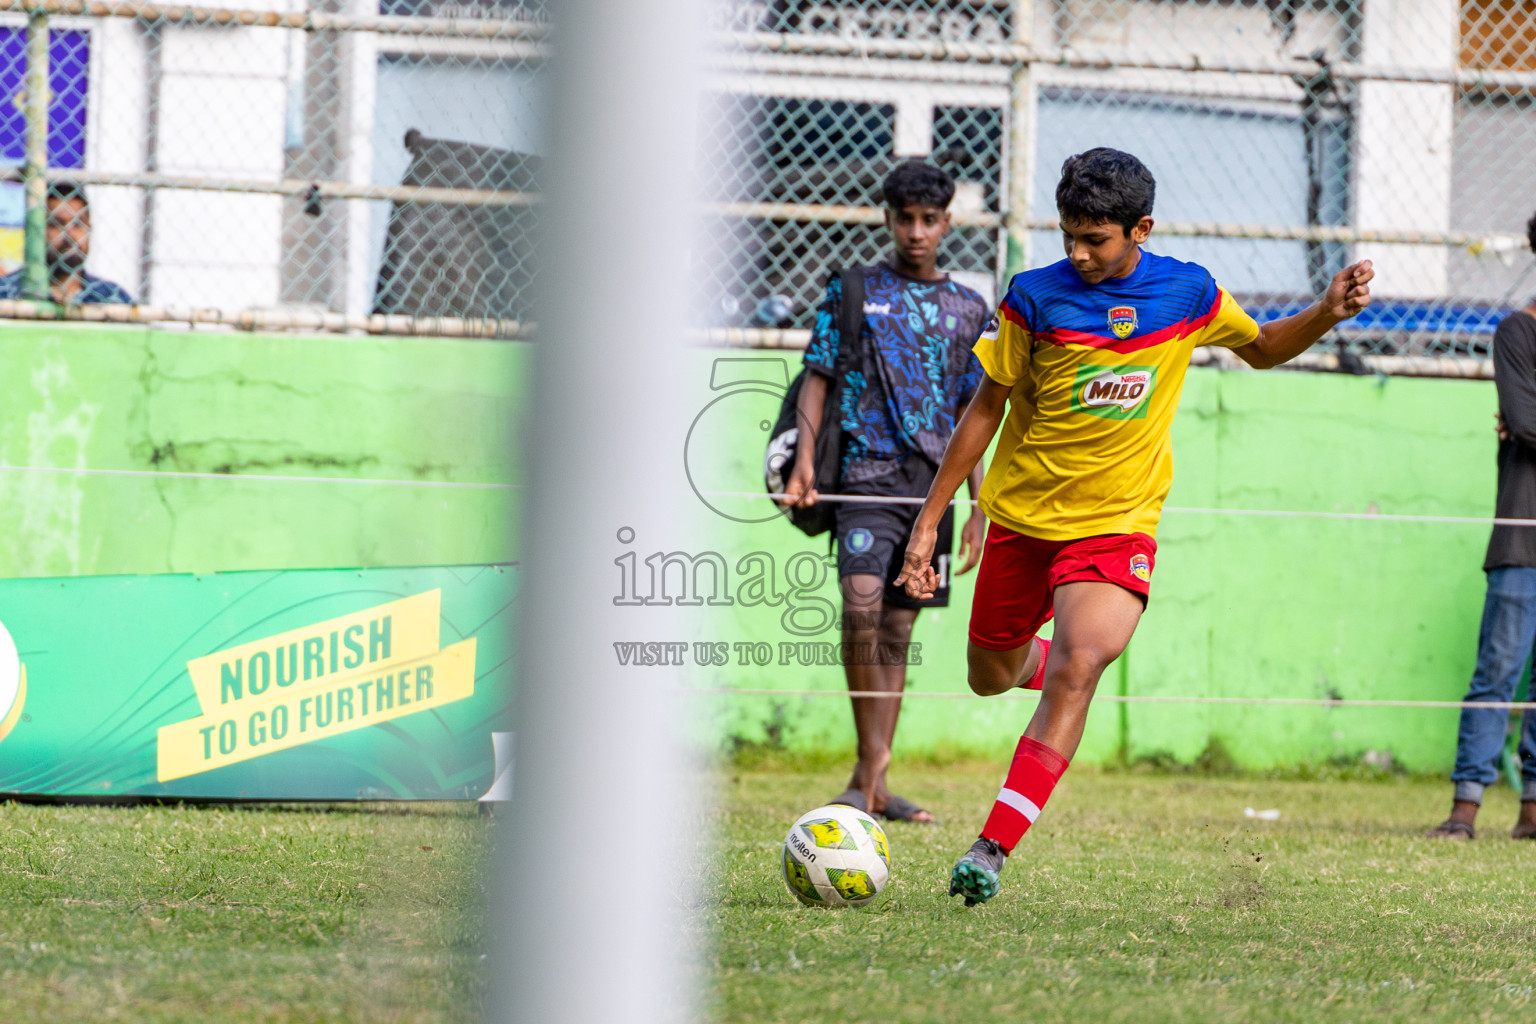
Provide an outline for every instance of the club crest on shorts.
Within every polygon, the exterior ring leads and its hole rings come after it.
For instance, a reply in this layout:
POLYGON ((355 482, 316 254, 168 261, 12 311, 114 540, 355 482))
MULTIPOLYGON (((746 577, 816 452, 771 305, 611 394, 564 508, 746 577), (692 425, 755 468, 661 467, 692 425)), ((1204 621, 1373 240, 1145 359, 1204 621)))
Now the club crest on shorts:
POLYGON ((1129 566, 1132 575, 1144 582, 1150 582, 1151 566, 1150 560, 1146 554, 1138 552, 1131 556, 1129 566))
POLYGON ((850 531, 844 536, 843 541, 848 551, 857 554, 869 551, 873 544, 873 534, 867 529, 860 527, 850 531))
POLYGON ((1122 305, 1109 308, 1107 318, 1109 326, 1116 337, 1123 340, 1130 336, 1136 329, 1138 325, 1137 311, 1134 306, 1122 305))

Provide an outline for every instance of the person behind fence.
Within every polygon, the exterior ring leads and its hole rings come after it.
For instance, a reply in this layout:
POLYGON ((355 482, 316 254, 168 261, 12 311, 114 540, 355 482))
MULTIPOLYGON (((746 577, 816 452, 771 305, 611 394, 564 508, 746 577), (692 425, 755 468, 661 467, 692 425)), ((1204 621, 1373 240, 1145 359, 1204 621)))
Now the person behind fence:
MULTIPOLYGON (((1511 702, 1536 640, 1536 527, 1494 525, 1484 561, 1487 584, 1479 635, 1477 659, 1466 702, 1511 702)), ((1498 400, 1498 435, 1496 518, 1536 519, 1536 305, 1535 301, 1504 318, 1496 329, 1493 345, 1494 376, 1498 400)), ((1474 839, 1476 818, 1486 787, 1497 782, 1509 715, 1508 708, 1466 708, 1461 711, 1456 757, 1451 777, 1454 787, 1450 817, 1427 833, 1430 837, 1457 840, 1474 839)), ((1536 712, 1525 711, 1519 748, 1523 780, 1519 815, 1511 835, 1518 840, 1536 838, 1536 712)), ((1536 253, 1536 218, 1534 214, 1527 225, 1529 244, 1536 253)))
MULTIPOLYGON (((937 269, 938 247, 948 229, 955 182, 944 170, 915 159, 898 166, 883 182, 886 224, 893 243, 888 261, 859 269, 864 283, 860 337, 841 337, 843 288, 838 274, 832 275, 804 357, 808 373, 798 401, 799 422, 820 425, 829 393, 840 397, 843 429, 848 440, 839 489, 846 494, 919 499, 926 494, 956 420, 973 395, 982 370, 970 348, 990 313, 984 298, 937 269)), ((944 511, 933 558, 941 582, 933 595, 915 600, 893 585, 919 501, 907 505, 842 503, 836 507, 837 560, 842 594, 845 673, 850 691, 904 691, 911 633, 920 609, 947 606, 954 511, 944 511)), ((901 701, 896 698, 852 700, 858 760, 846 790, 833 800, 896 821, 933 822, 932 813, 889 791, 886 779, 901 701)), ((803 507, 817 502, 813 439, 798 444, 796 462, 780 500, 803 507)), ((977 564, 986 518, 972 511, 962 531, 959 575, 977 564)), ((980 493, 980 471, 971 479, 972 497, 980 493)))
MULTIPOLYGON (((60 304, 131 304, 133 300, 125 290, 115 283, 89 274, 85 269, 90 247, 90 210, 84 187, 73 181, 54 181, 49 184, 46 199, 46 249, 51 301, 60 304)), ((25 299, 24 285, 25 267, 0 278, 0 299, 25 299)))

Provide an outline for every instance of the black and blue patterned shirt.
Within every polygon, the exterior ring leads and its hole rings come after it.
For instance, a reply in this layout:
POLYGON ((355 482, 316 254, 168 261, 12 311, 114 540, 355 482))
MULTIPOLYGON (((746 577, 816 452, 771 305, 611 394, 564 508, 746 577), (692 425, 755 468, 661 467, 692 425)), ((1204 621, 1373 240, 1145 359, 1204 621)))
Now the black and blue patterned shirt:
MULTIPOLYGON (((842 426, 848 439, 842 473, 845 484, 872 480, 892 473, 898 460, 913 452, 939 463, 958 418, 980 384, 982 369, 971 348, 992 314, 981 295, 949 278, 926 280, 911 279, 882 264, 866 269, 862 352, 848 364, 842 395, 842 426)), ((818 313, 804 357, 805 367, 832 378, 839 350, 842 291, 840 277, 833 275, 818 313)))

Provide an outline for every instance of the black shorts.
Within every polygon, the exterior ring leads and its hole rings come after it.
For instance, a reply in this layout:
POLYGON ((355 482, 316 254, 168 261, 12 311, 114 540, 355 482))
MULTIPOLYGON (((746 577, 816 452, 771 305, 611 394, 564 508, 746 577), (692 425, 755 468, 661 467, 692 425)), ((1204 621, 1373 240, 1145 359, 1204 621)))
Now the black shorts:
MULTIPOLYGON (((888 605, 904 608, 948 607, 950 585, 950 563, 953 549, 954 507, 949 507, 940 521, 936 545, 930 563, 938 573, 939 584, 932 598, 921 600, 910 598, 904 589, 891 585, 902 570, 907 543, 921 506, 917 504, 847 504, 838 506, 836 518, 838 577, 862 574, 880 576, 885 582, 883 600, 888 605)), ((905 462, 918 464, 895 479, 878 481, 878 485, 853 485, 843 488, 844 493, 860 493, 921 498, 926 496, 933 471, 926 461, 911 455, 905 462)))

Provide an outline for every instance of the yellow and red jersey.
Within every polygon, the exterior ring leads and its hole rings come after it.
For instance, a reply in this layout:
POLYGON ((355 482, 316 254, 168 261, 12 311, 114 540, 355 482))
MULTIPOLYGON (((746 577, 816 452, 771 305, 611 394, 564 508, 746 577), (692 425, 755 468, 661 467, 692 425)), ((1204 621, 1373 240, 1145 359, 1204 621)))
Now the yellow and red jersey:
POLYGON ((1171 428, 1192 350, 1202 344, 1236 348, 1258 339, 1259 326, 1202 267, 1143 251, 1131 275, 1088 286, 1067 261, 1015 276, 994 318, 974 349, 988 377, 1011 388, 1009 407, 979 501, 987 516, 1013 531, 1045 540, 1069 540, 1100 535, 1138 532, 1153 535, 1172 480, 1171 428))

